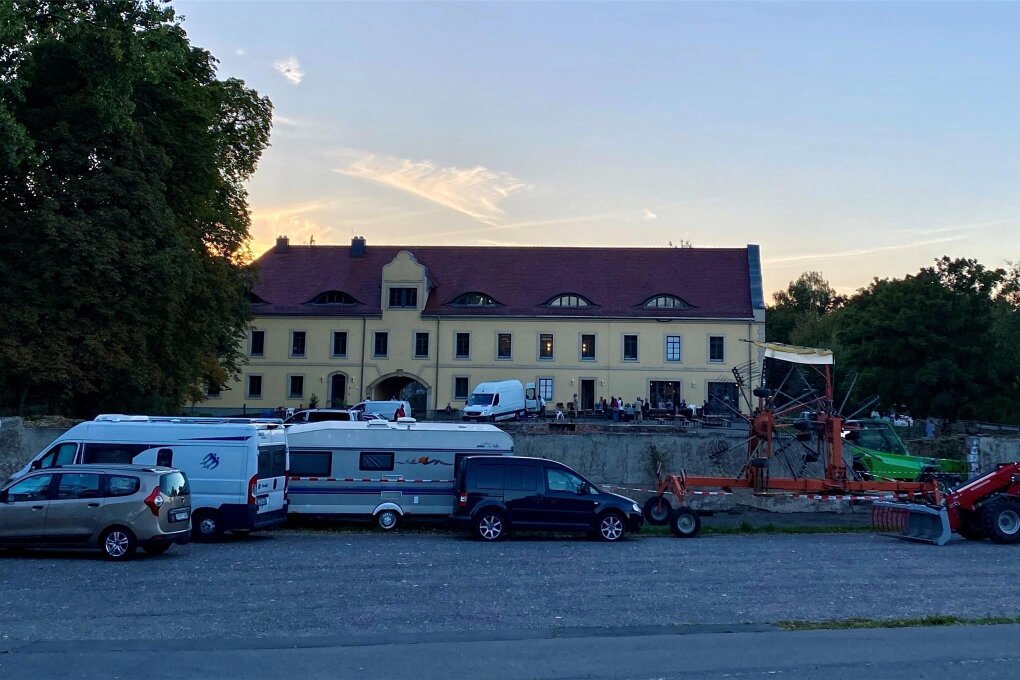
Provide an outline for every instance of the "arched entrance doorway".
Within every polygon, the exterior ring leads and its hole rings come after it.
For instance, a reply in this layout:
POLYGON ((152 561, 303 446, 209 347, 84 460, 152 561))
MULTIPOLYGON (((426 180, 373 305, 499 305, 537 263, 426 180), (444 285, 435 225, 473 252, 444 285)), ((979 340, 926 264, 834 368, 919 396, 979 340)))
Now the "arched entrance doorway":
POLYGON ((330 408, 340 408, 348 404, 347 397, 347 388, 348 380, 346 374, 338 372, 329 376, 329 404, 330 408))
POLYGON ((379 378, 370 387, 371 398, 377 400, 387 400, 395 398, 408 401, 415 418, 423 418, 426 414, 428 407, 428 400, 429 386, 415 375, 404 373, 396 373, 379 378))

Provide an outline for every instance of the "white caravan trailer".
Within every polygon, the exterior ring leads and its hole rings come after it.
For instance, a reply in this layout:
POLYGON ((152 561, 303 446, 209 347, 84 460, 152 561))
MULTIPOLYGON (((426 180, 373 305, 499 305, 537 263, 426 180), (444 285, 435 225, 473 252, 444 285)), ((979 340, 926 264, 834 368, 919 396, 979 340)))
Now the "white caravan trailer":
POLYGON ((327 422, 293 425, 288 430, 291 472, 289 491, 291 515, 350 517, 375 517, 382 528, 393 529, 405 515, 447 517, 454 508, 454 478, 457 465, 462 457, 476 455, 513 455, 513 442, 510 435, 489 424, 422 423, 406 418, 396 423, 385 421, 351 422, 327 422))
POLYGON ((463 411, 463 420, 481 420, 493 422, 497 420, 511 419, 516 420, 526 412, 524 387, 518 379, 494 382, 482 382, 475 387, 463 411))
POLYGON ((104 415, 73 427, 56 439, 15 475, 20 476, 33 469, 85 463, 118 463, 172 466, 186 473, 190 483, 193 532, 197 540, 214 540, 224 531, 245 532, 280 525, 286 520, 287 444, 285 431, 279 420, 104 415))

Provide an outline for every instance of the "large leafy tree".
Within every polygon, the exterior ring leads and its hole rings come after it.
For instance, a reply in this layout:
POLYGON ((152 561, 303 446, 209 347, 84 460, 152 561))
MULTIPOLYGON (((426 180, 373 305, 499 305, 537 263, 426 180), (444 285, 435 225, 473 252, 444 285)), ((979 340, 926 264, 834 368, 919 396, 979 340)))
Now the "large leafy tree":
POLYGON ((831 334, 825 323, 826 315, 845 304, 845 297, 839 296, 818 271, 804 272, 784 290, 776 291, 773 295, 773 304, 767 310, 767 322, 766 327, 767 339, 771 341, 805 345, 825 344, 831 334))
POLYGON ((104 410, 175 411, 205 379, 222 380, 237 370, 239 341, 249 321, 246 297, 249 216, 244 185, 269 141, 272 104, 236 79, 217 80, 215 58, 190 44, 172 9, 151 0, 10 0, 0 3, 0 243, 0 261, 6 272, 0 281, 0 400, 19 411, 29 403, 83 416, 104 410))

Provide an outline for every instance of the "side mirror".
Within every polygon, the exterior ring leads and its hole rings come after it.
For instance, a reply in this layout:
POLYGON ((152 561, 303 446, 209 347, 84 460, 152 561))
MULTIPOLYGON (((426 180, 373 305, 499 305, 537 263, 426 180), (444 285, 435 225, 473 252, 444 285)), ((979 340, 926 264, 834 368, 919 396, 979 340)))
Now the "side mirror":
POLYGON ((42 463, 41 459, 38 459, 31 462, 30 469, 33 470, 40 470, 42 467, 42 463))
POLYGON ((589 483, 585 481, 580 484, 577 491, 578 495, 588 495, 590 492, 590 487, 589 483))

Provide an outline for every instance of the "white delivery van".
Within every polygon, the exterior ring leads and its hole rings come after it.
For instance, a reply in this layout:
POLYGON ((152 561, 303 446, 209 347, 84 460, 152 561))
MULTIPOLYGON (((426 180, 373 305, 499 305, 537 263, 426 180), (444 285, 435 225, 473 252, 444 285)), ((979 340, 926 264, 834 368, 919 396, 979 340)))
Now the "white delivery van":
POLYGON ((404 409, 404 417, 412 417, 411 408, 409 402, 398 400, 366 400, 354 405, 350 410, 354 412, 377 414, 387 420, 394 421, 397 410, 402 405, 404 409))
POLYGON ((31 470, 74 464, 105 463, 173 466, 185 473, 190 481, 193 531, 196 540, 215 540, 225 531, 244 532, 272 527, 285 522, 288 452, 285 430, 279 420, 103 415, 91 421, 78 424, 57 438, 13 477, 21 476, 31 470))
POLYGON ((395 423, 386 421, 350 422, 324 422, 292 425, 288 430, 290 457, 289 513, 293 516, 374 517, 383 529, 394 529, 402 518, 409 515, 440 517, 450 516, 454 506, 454 477, 459 461, 466 456, 514 454, 511 436, 491 424, 419 423, 409 418, 395 423))
POLYGON ((504 381, 479 383, 472 392, 463 411, 463 420, 481 420, 493 422, 497 420, 516 419, 526 411, 524 389, 522 383, 516 379, 504 381))

